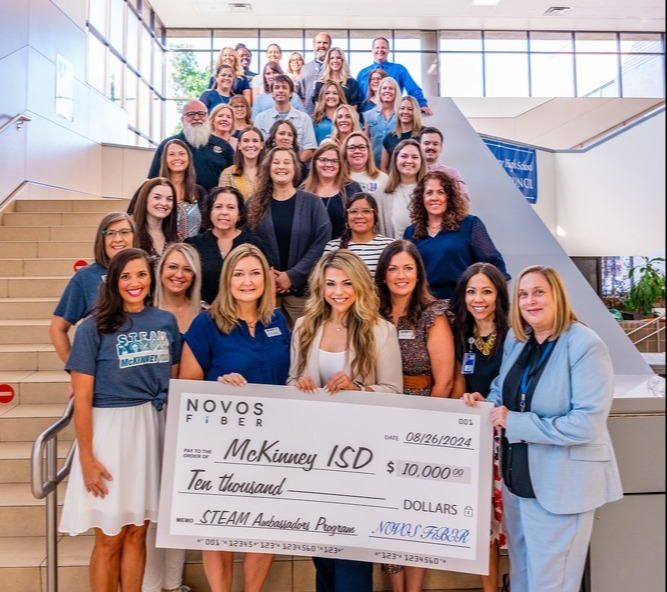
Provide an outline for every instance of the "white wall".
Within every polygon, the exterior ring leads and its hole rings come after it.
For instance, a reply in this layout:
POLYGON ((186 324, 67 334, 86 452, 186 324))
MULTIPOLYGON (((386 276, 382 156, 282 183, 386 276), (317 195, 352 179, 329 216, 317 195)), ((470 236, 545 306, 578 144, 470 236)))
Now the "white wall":
POLYGON ((665 112, 646 121, 583 153, 557 153, 553 155, 556 173, 554 187, 557 212, 557 223, 561 230, 556 236, 570 256, 644 256, 665 250, 665 112))
POLYGON ((3 82, 0 98, 0 123, 21 112, 33 119, 18 132, 10 127, 0 138, 0 150, 3 155, 0 179, 0 198, 4 198, 24 180, 100 195, 101 189, 101 141, 125 143, 127 136, 127 117, 124 111, 107 100, 85 83, 87 57, 85 24, 86 0, 26 0, 19 2, 3 0, 0 24, 0 78, 3 82), (74 69, 74 120, 71 122, 55 113, 56 61, 58 54, 70 62, 74 69))

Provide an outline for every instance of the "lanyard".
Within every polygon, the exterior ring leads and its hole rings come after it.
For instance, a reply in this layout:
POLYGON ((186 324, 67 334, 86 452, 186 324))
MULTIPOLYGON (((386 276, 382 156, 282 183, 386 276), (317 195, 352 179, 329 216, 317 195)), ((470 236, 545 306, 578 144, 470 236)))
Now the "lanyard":
POLYGON ((520 412, 524 412, 526 407, 526 394, 541 366, 555 345, 555 341, 550 341, 545 348, 539 360, 537 365, 532 372, 530 363, 524 370, 521 381, 521 391, 519 407, 520 412))

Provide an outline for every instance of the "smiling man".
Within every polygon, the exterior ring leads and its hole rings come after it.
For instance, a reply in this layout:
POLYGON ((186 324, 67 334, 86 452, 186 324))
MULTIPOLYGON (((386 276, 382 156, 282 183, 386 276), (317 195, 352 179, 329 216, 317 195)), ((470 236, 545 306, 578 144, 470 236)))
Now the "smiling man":
POLYGON ((443 134, 438 128, 432 127, 424 127, 422 130, 418 139, 425 156, 427 167, 429 171, 443 171, 455 179, 459 184, 461 194, 470 204, 470 195, 468 187, 457 169, 445 165, 439 161, 443 148, 443 134))
POLYGON ((404 91, 409 95, 414 97, 418 102, 422 113, 426 115, 432 115, 432 111, 429 107, 422 90, 415 82, 405 66, 397 63, 388 62, 388 57, 391 50, 387 39, 383 37, 379 37, 373 40, 372 51, 374 63, 360 71, 357 77, 360 87, 362 97, 366 97, 368 89, 368 78, 371 71, 378 68, 384 70, 388 75, 396 80, 402 92, 404 91))
POLYGON ((197 177, 196 182, 208 191, 217 185, 222 170, 233 164, 234 152, 229 143, 223 139, 211 134, 206 105, 197 100, 189 101, 184 107, 182 114, 183 131, 162 141, 156 151, 147 178, 159 177, 162 154, 167 143, 174 139, 179 139, 187 144, 192 154, 193 162, 197 177))
POLYGON ((297 138, 300 149, 299 159, 303 162, 307 162, 311 159, 313 151, 317 146, 314 130, 311 119, 307 114, 294 108, 290 103, 294 90, 294 84, 291 78, 285 74, 277 74, 272 82, 271 91, 274 102, 273 107, 258 114, 254 122, 255 126, 262 132, 264 138, 268 137, 271 128, 276 121, 290 120, 297 130, 297 138))

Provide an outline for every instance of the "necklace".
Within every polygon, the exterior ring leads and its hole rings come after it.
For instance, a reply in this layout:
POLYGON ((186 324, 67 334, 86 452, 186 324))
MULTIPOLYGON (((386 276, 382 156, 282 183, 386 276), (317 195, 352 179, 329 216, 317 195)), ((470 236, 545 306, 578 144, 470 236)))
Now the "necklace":
POLYGON ((480 335, 476 326, 473 331, 474 338, 474 342, 476 347, 483 355, 488 356, 495 344, 497 336, 497 332, 495 330, 488 335, 486 339, 480 335))
POLYGON ((332 320, 327 321, 333 326, 336 331, 336 332, 340 332, 342 330, 347 328, 345 324, 343 323, 337 323, 332 320))

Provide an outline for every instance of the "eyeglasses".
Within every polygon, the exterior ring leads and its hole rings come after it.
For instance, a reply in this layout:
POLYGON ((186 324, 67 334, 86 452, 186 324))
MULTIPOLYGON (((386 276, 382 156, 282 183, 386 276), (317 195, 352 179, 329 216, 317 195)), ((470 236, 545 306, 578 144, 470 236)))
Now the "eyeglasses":
POLYGON ((123 237, 127 237, 135 233, 130 229, 122 229, 120 230, 103 230, 102 233, 105 237, 110 238, 114 238, 118 236, 123 237))
POLYGON ((188 112, 184 113, 184 116, 188 118, 194 118, 196 117, 203 118, 207 116, 207 112, 203 111, 199 111, 197 112, 188 112))
POLYGON ((365 209, 348 209, 347 211, 348 215, 353 216, 361 215, 366 217, 371 215, 375 212, 371 209, 363 208, 365 209))
POLYGON ((316 161, 325 164, 337 164, 341 161, 337 160, 339 159, 322 158, 321 157, 316 159, 316 161))
POLYGON ((347 151, 350 152, 357 151, 361 152, 369 150, 367 145, 350 145, 348 146, 347 147, 347 151))
POLYGON ((175 273, 180 271, 184 275, 195 275, 195 271, 191 267, 185 266, 179 266, 175 264, 170 264, 165 267, 170 271, 175 273))

